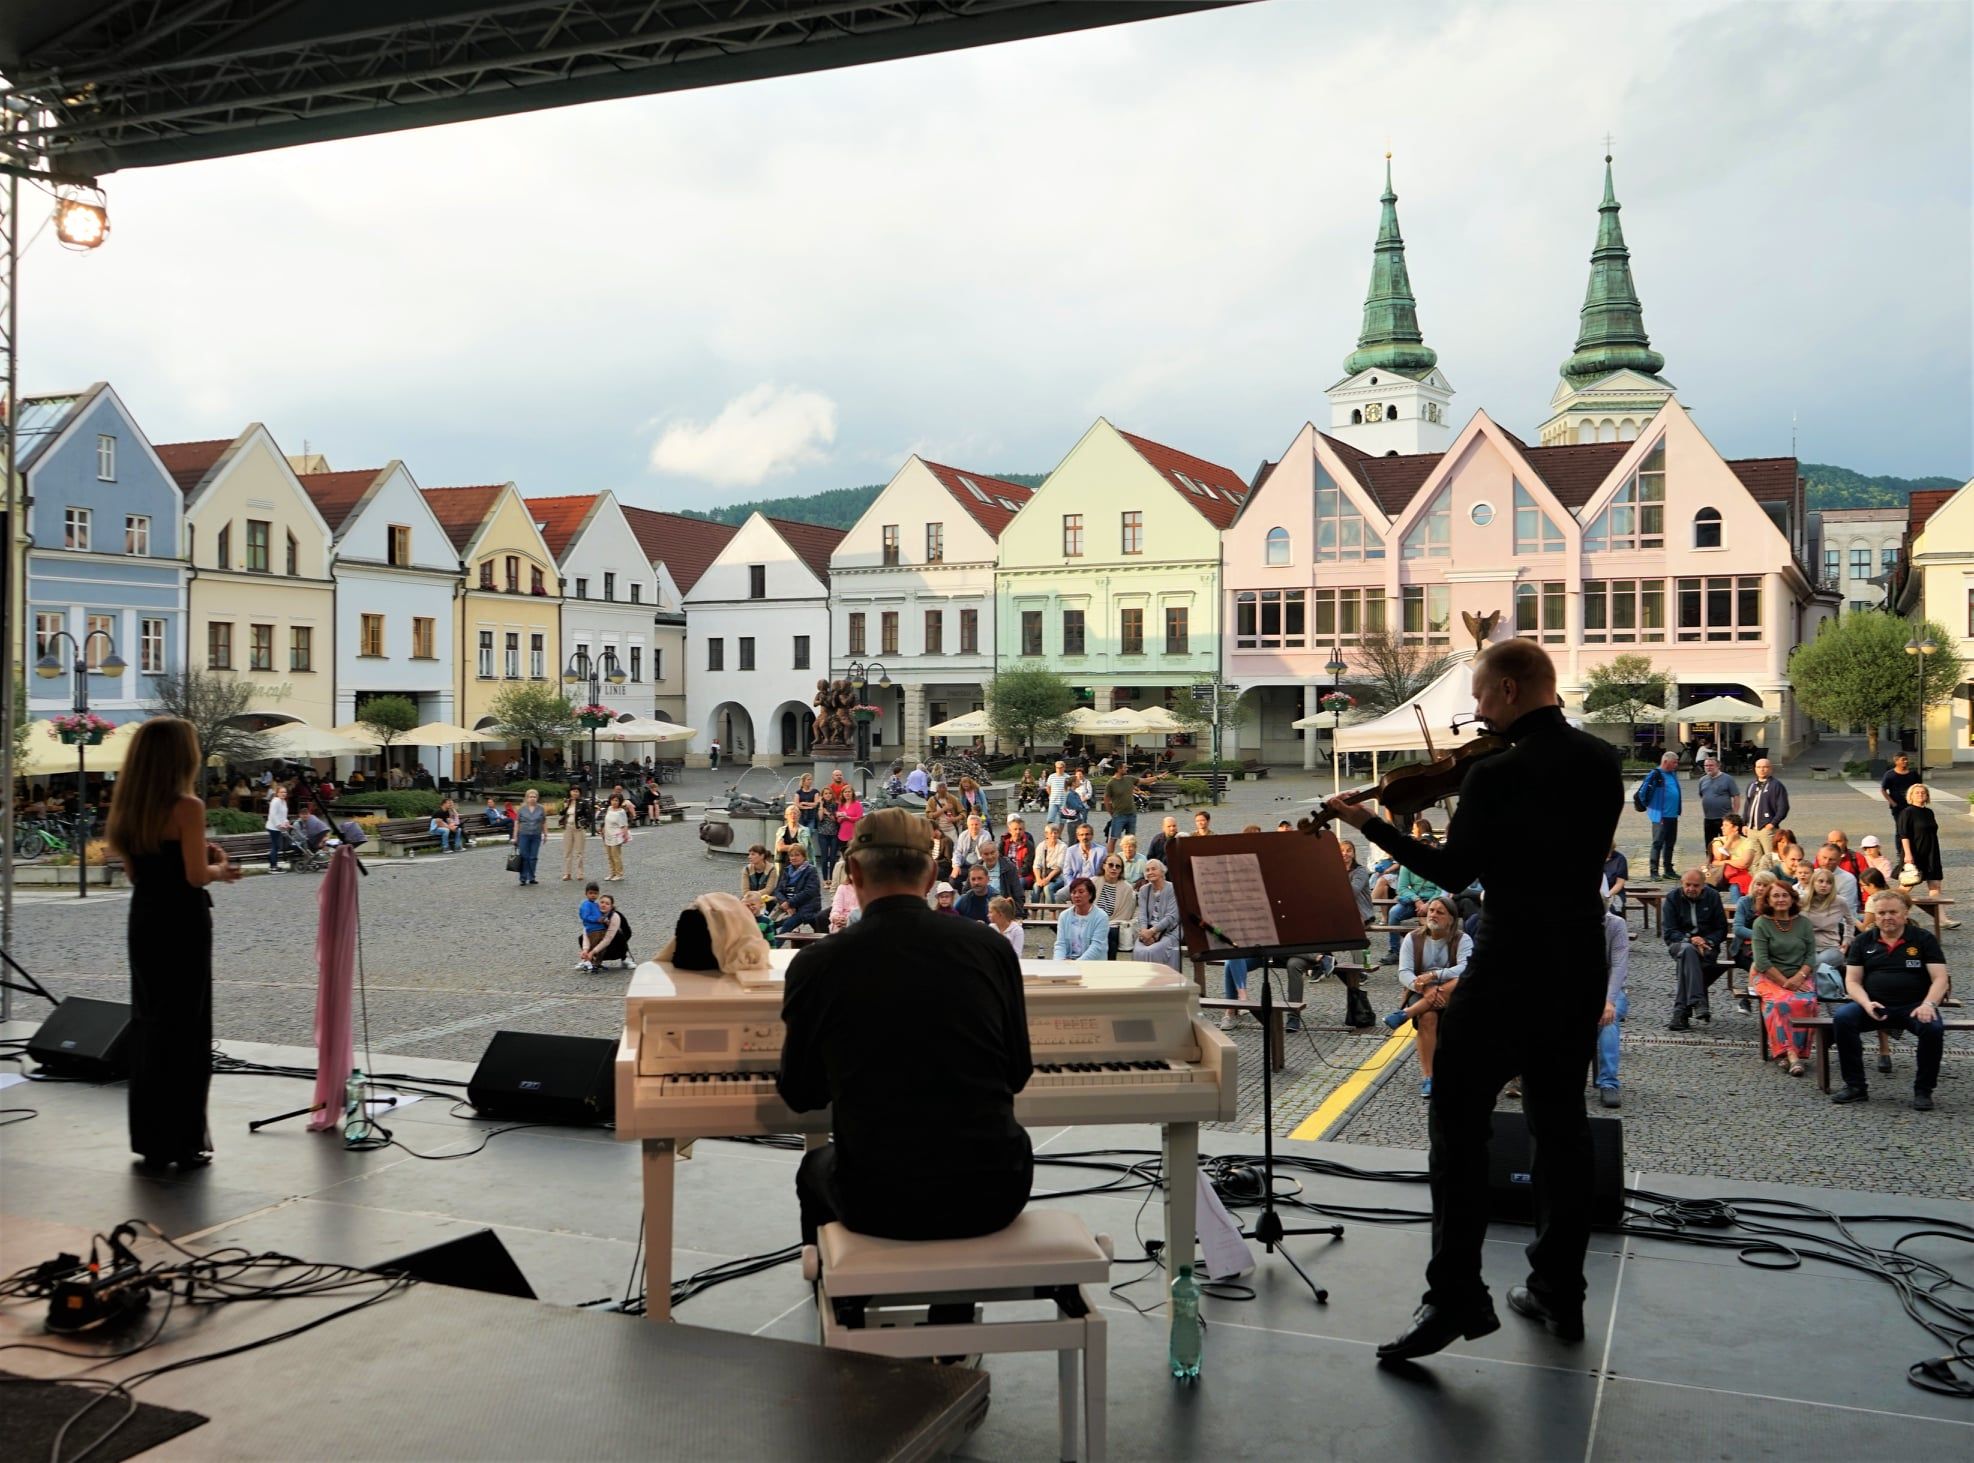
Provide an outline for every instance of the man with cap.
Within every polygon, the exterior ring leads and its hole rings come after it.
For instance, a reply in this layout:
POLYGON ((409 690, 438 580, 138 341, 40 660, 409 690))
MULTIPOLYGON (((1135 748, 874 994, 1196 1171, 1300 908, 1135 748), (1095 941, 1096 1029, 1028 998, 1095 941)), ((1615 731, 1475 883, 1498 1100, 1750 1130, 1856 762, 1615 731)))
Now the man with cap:
MULTIPOLYGON (((803 1157, 796 1178, 804 1242, 813 1242, 820 1226, 838 1220, 857 1233, 904 1240, 974 1237, 1003 1229, 1023 1210, 1032 1184, 1033 1162, 1029 1136, 1014 1118, 1014 1098, 1030 1077, 1031 1060, 1020 964, 1008 941, 989 925, 938 915, 924 901, 936 873, 924 819, 905 809, 885 809, 865 816, 845 853, 847 876, 859 895, 860 921, 800 952, 788 968, 782 1017, 786 1030, 777 1090, 795 1112, 832 1108, 833 1140, 803 1157)), ((943 1317, 935 1305, 932 1322, 964 1320, 973 1314, 970 1303, 943 1317)))

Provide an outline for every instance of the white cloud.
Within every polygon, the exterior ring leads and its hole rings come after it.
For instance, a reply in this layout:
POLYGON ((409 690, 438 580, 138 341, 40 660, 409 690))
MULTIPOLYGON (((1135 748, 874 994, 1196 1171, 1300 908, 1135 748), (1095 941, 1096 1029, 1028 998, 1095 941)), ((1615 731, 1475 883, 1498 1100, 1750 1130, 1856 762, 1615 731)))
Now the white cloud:
POLYGON ((836 403, 821 393, 764 383, 730 400, 713 420, 703 425, 688 421, 669 426, 652 449, 649 466, 659 473, 694 478, 724 486, 753 488, 766 480, 824 460, 836 436, 836 403))

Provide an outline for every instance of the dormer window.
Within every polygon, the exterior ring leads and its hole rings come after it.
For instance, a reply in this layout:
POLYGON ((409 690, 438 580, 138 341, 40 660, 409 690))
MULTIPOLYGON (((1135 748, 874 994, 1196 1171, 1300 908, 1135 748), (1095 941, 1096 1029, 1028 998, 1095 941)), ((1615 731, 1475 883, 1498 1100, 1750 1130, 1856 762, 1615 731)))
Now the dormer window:
POLYGON ((493 562, 490 558, 479 566, 479 587, 485 590, 493 590, 495 586, 495 567, 493 562))
POLYGON ((504 582, 506 591, 510 593, 520 593, 520 559, 516 556, 507 556, 504 560, 504 582))
POLYGON ((976 500, 982 503, 988 503, 990 500, 987 494, 972 480, 962 474, 958 480, 971 494, 976 500))
POLYGON ((1718 510, 1711 507, 1703 507, 1695 515, 1693 522, 1693 547, 1697 549, 1712 549, 1722 547, 1722 518, 1718 510))

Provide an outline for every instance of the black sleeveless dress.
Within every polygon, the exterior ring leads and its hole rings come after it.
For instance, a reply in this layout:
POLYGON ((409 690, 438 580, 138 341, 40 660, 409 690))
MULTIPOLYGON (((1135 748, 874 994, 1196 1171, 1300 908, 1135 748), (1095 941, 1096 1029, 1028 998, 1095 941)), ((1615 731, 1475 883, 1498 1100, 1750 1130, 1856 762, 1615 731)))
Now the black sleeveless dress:
POLYGON ((190 1160, 211 1149, 206 1110, 211 1071, 212 1011, 212 924, 210 895, 187 882, 179 840, 164 840, 156 853, 137 856, 132 862, 133 889, 128 934, 133 1013, 130 1034, 129 1121, 132 1151, 156 1163, 190 1160))

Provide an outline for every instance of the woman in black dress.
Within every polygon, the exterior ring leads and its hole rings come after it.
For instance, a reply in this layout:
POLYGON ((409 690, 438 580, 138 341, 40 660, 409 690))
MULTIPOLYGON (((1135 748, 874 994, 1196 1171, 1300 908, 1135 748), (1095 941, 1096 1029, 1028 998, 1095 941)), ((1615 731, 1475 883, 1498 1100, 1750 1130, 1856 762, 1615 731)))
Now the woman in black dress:
POLYGON ((178 718, 158 717, 142 724, 132 739, 116 784, 108 820, 108 840, 121 856, 133 888, 127 937, 132 983, 129 1098, 131 1146, 146 1167, 187 1169, 209 1163, 211 1146, 205 1111, 211 1064, 212 932, 209 883, 237 881, 240 873, 221 849, 207 841, 204 804, 192 791, 203 763, 194 726, 178 718))
MULTIPOLYGON (((1943 869, 1936 814, 1930 809, 1930 791, 1922 782, 1907 789, 1907 806, 1900 810, 1897 818, 1899 838, 1905 862, 1915 868, 1921 880, 1928 884, 1931 897, 1940 897, 1943 869)), ((1959 928, 1959 921, 1947 919, 1942 921, 1945 928, 1959 928)))

